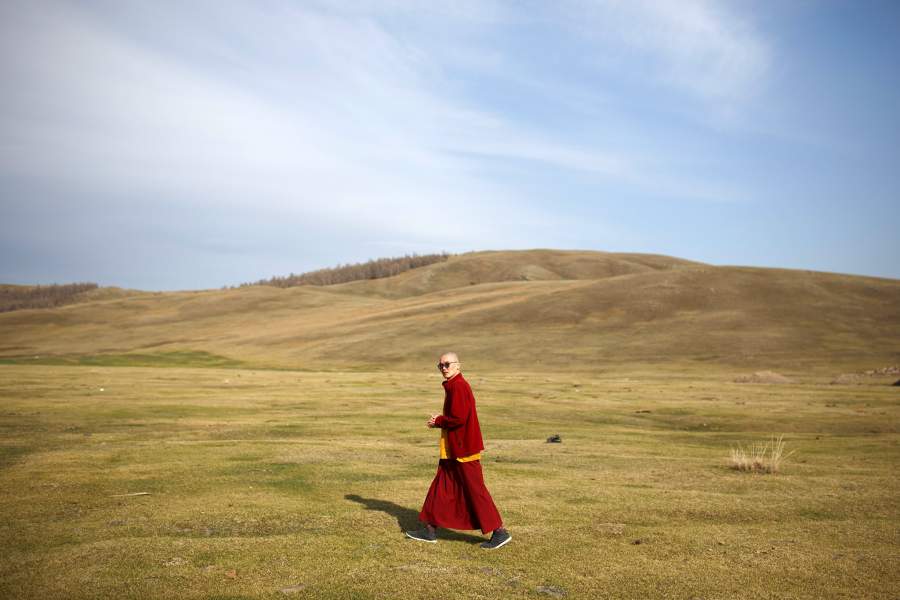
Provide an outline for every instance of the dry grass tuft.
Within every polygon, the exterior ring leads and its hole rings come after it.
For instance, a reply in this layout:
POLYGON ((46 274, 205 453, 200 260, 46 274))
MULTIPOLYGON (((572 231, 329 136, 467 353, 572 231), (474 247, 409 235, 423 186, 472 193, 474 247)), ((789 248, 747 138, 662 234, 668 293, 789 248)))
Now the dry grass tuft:
POLYGON ((785 443, 782 435, 777 438, 773 435, 770 441, 753 443, 746 449, 740 445, 731 449, 730 466, 734 470, 763 473, 777 473, 780 469, 782 464, 794 451, 785 454, 785 443))
POLYGON ((755 372, 751 375, 740 375, 733 380, 737 383, 752 383, 775 384, 785 384, 794 383, 793 380, 779 373, 772 371, 758 371, 760 372, 755 372))

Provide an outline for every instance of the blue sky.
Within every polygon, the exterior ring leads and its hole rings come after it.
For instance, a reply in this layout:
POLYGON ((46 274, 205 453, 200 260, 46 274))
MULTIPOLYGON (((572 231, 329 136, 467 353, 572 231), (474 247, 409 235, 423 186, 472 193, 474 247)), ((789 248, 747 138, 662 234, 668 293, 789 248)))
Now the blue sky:
POLYGON ((396 0, 348 2, 57 2, 8 0, 0 9, 0 283, 86 282, 156 290, 212 288, 382 256, 491 249, 553 248, 660 253, 717 264, 783 267, 900 278, 900 240, 895 223, 900 197, 900 2, 829 1, 584 0, 434 3, 396 0))

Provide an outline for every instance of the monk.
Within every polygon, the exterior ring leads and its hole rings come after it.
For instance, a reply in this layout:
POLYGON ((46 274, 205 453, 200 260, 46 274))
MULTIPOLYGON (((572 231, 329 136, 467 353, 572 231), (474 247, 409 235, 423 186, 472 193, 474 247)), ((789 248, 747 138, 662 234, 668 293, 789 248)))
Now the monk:
POLYGON ((442 414, 434 414, 427 422, 428 428, 440 428, 439 462, 436 476, 432 482, 418 519, 424 523, 423 529, 405 532, 407 536, 415 540, 436 543, 438 527, 465 530, 479 529, 485 534, 492 532, 491 538, 480 545, 483 549, 497 549, 511 541, 512 536, 504 527, 499 513, 484 483, 480 459, 484 446, 475 404, 475 399, 470 386, 461 373, 461 364, 456 353, 448 352, 439 357, 438 367, 444 379, 445 397, 442 414))

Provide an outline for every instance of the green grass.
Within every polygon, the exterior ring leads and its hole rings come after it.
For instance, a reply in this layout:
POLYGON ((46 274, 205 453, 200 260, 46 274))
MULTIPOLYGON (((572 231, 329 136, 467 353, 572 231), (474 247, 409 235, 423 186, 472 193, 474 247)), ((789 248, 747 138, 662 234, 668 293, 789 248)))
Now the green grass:
POLYGON ((436 433, 423 427, 427 416, 440 408, 442 395, 437 373, 268 371, 241 369, 139 368, 114 362, 87 366, 1 365, 0 379, 0 598, 465 598, 498 597, 545 598, 555 589, 577 598, 894 598, 899 587, 900 517, 897 470, 900 465, 900 394, 886 385, 833 386, 825 379, 780 386, 733 384, 731 371, 637 370, 595 375, 471 372, 487 447, 483 459, 486 481, 515 540, 493 554, 478 549, 478 532, 444 532, 435 546, 404 539, 402 529, 412 527, 436 465, 436 433), (781 433, 792 455, 778 474, 740 473, 729 468, 730 447, 769 439, 781 433), (559 433, 564 443, 546 444, 547 436, 559 433))

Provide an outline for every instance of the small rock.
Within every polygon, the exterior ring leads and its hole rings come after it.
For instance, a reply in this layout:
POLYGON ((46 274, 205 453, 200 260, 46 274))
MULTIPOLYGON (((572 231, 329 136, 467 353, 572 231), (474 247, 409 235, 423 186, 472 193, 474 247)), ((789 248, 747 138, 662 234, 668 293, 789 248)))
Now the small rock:
POLYGON ((564 598, 568 593, 562 588, 555 586, 539 586, 534 589, 539 594, 547 595, 556 598, 564 598))
POLYGON ((561 437, 559 434, 555 434, 547 438, 547 443, 560 443, 562 442, 561 437))

